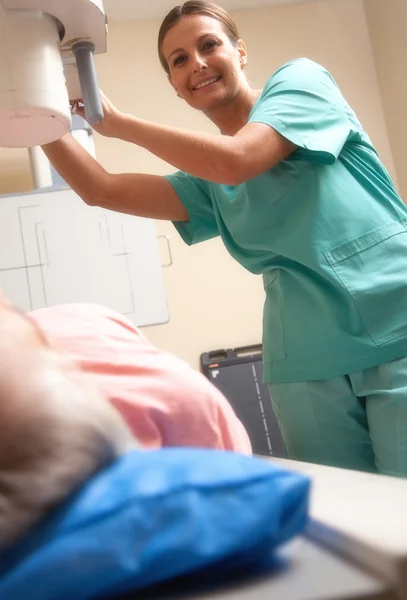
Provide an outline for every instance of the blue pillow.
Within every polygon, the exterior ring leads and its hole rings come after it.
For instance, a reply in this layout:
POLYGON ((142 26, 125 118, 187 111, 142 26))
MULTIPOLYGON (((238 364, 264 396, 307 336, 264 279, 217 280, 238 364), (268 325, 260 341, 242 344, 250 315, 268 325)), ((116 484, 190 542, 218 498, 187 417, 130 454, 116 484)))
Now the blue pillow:
POLYGON ((263 460, 223 451, 168 448, 154 451, 134 451, 94 477, 71 499, 51 515, 16 547, 0 556, 0 600, 87 600, 143 588, 196 570, 213 566, 214 571, 223 562, 242 565, 246 560, 251 561, 264 548, 273 549, 302 531, 306 523, 310 480, 263 460))

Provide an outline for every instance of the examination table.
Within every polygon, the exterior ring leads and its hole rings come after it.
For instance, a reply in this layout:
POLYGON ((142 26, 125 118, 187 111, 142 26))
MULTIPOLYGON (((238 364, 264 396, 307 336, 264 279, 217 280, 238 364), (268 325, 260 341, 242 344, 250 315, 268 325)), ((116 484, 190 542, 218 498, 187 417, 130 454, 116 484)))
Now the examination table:
POLYGON ((194 599, 199 600, 383 600, 407 599, 407 480, 281 459, 269 459, 286 467, 310 476, 313 483, 311 502, 311 522, 306 535, 291 542, 278 553, 281 561, 269 572, 248 577, 235 574, 226 584, 213 587, 201 583, 195 585, 186 580, 178 580, 169 585, 127 596, 126 600, 134 598, 146 600, 194 599))

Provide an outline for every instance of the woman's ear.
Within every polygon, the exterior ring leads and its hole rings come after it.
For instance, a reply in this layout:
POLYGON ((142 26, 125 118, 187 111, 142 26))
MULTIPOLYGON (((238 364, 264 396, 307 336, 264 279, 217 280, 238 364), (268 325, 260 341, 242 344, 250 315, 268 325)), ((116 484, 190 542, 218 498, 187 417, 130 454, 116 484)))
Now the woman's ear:
POLYGON ((248 61, 247 56, 247 50, 243 40, 239 39, 238 42, 238 49, 240 64, 242 69, 244 69, 247 64, 248 61))

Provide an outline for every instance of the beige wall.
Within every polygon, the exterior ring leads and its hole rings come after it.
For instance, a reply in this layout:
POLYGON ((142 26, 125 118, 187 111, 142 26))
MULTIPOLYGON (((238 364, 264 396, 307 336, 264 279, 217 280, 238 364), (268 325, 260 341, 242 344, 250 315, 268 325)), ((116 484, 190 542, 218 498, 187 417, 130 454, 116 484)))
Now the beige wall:
POLYGON ((33 187, 33 182, 30 169, 29 155, 26 149, 6 149, 0 148, 0 194, 10 194, 16 192, 22 192, 31 191, 33 187))
POLYGON ((403 198, 407 204, 407 148, 406 144, 407 136, 407 0, 365 0, 365 5, 367 20, 371 36, 373 53, 381 92, 390 142, 393 152, 394 160, 400 191, 403 198))
MULTIPOLYGON (((233 14, 249 49, 248 77, 255 87, 261 87, 274 70, 283 63, 295 57, 306 56, 323 64, 330 70, 371 136, 390 172, 395 175, 363 0, 324 0, 269 9, 242 11, 233 14)), ((229 257, 218 239, 190 248, 183 244, 171 224, 159 222, 158 233, 170 235, 174 265, 165 271, 166 287, 171 316, 169 324, 148 328, 144 331, 152 342, 176 353, 197 367, 200 353, 210 349, 260 342, 263 295, 261 278, 250 275, 229 257)), ((203 117, 182 104, 173 92, 160 69, 156 55, 156 37, 159 25, 157 21, 113 24, 110 29, 108 54, 97 58, 101 86, 119 108, 145 118, 168 124, 213 132, 212 126, 203 117)), ((161 174, 171 171, 169 167, 144 151, 118 141, 96 137, 97 158, 111 171, 143 171, 161 174)), ((26 185, 30 178, 24 172, 24 157, 2 151, 0 155, 0 192, 10 193, 7 173, 14 171, 20 182, 26 185), (9 161, 5 169, 3 157, 9 161)), ((163 262, 167 258, 163 247, 163 262)))

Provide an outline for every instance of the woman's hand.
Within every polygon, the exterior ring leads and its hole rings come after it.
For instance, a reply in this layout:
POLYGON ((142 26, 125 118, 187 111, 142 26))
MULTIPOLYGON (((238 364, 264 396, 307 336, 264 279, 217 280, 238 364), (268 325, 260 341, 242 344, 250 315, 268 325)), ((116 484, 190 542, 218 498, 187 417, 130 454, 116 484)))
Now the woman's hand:
MULTIPOLYGON (((100 89, 100 93, 104 115, 104 119, 98 123, 91 124, 92 128, 98 133, 107 137, 117 137, 117 134, 119 123, 123 115, 104 94, 100 89)), ((86 120, 84 105, 82 101, 74 101, 72 104, 72 113, 77 115, 86 120)))

